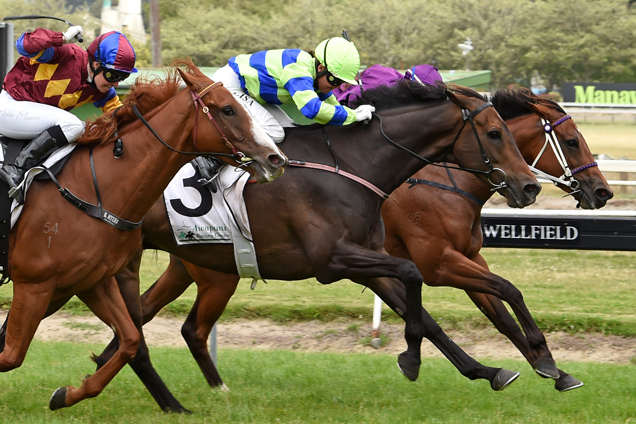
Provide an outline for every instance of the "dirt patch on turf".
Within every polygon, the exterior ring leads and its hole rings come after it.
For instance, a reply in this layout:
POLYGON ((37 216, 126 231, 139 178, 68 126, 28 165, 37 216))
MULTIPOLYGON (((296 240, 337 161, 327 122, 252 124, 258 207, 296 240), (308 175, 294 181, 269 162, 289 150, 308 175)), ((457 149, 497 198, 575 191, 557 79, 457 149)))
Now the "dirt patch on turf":
MULTIPOLYGON (((353 324, 349 322, 333 322, 327 323, 316 321, 281 325, 267 320, 241 320, 218 324, 217 330, 217 347, 225 348, 257 349, 261 350, 282 349, 303 351, 360 352, 374 354, 379 352, 396 355, 407 349, 403 336, 403 325, 382 323, 380 330, 386 345, 376 349, 371 346, 371 324, 353 324)), ((556 361, 581 361, 622 364, 633 363, 636 357, 636 338, 626 338, 593 334, 572 335, 558 332, 545 335, 551 350, 556 361)), ((102 344, 106 345, 112 336, 112 332, 94 316, 77 317, 58 313, 42 321, 35 338, 36 340, 102 344)), ((524 359, 512 344, 495 330, 487 328, 460 334, 449 334, 458 345, 475 358, 508 359, 524 359)), ((144 331, 149 346, 185 347, 180 331, 183 320, 159 316, 145 326, 144 331)), ((422 357, 444 357, 430 342, 425 340, 422 346, 422 357)), ((0 316, 4 320, 4 311, 0 316)))
MULTIPOLYGON (((377 349, 370 346, 371 324, 353 324, 349 322, 337 322, 325 323, 317 321, 282 325, 265 320, 238 320, 217 325, 217 344, 219 348, 270 349, 286 349, 304 351, 361 352, 372 354, 380 352, 396 355, 407 349, 403 337, 403 325, 382 324, 381 332, 387 344, 377 349)), ((593 334, 572 335, 558 332, 545 335, 555 361, 584 361, 621 364, 636 363, 636 338, 626 338, 593 334)), ((35 338, 39 340, 64 341, 79 343, 108 344, 113 333, 94 316, 76 317, 59 313, 42 321, 35 338)), ((524 359, 512 344, 494 329, 481 329, 459 334, 448 333, 451 338, 469 354, 477 358, 508 359, 524 359)), ((159 316, 145 327, 145 334, 149 346, 164 346, 187 347, 179 333, 183 320, 159 316)), ((575 201, 571 198, 539 196, 536 203, 529 208, 539 209, 575 209, 575 201)), ((636 210, 636 199, 611 199, 604 210, 636 210)), ((444 357, 430 342, 425 340, 422 346, 422 356, 427 357, 444 357)), ((493 196, 485 207, 505 208, 505 199, 500 196, 493 196)), ((4 320, 7 311, 0 311, 0 319, 4 320)))

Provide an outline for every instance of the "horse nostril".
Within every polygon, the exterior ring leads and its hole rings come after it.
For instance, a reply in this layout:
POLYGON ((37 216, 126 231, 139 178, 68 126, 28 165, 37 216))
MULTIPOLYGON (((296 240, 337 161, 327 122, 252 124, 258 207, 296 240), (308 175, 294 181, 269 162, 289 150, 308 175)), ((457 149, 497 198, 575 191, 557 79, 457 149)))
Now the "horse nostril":
POLYGON ((286 162, 285 158, 280 156, 280 155, 273 154, 268 157, 268 161, 274 166, 280 167, 285 165, 287 163, 286 162))
POLYGON ((595 189, 595 194, 598 199, 607 201, 613 197, 613 193, 611 190, 603 189, 597 189, 596 191, 595 189))
POLYGON ((535 196, 539 194, 542 189, 542 185, 535 183, 531 183, 533 184, 528 184, 524 187, 524 191, 529 194, 534 194, 535 196))

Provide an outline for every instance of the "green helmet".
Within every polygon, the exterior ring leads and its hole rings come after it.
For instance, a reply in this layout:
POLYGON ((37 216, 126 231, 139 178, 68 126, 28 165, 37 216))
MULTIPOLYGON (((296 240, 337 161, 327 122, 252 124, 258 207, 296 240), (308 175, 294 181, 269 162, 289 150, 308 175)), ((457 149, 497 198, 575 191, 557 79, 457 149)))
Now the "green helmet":
POLYGON ((360 57, 356 48, 352 42, 348 41, 341 37, 334 37, 323 41, 315 48, 315 56, 324 67, 334 76, 350 84, 358 85, 358 83, 355 78, 359 70, 360 62, 360 57))

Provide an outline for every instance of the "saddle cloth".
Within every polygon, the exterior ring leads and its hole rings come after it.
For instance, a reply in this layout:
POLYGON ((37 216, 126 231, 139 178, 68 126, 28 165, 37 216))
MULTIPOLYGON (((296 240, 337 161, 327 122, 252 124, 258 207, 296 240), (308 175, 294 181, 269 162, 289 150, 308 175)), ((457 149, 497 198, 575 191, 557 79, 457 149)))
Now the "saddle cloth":
POLYGON ((242 278, 250 277, 256 280, 261 279, 259 272, 243 195, 244 188, 250 176, 248 172, 228 166, 223 167, 217 179, 221 187, 215 194, 198 182, 200 176, 189 162, 173 178, 164 192, 164 201, 175 240, 180 245, 187 245, 207 243, 218 243, 233 244, 237 269, 242 278))
MULTIPOLYGON (((54 151, 45 161, 42 165, 48 168, 51 167, 71 153, 77 145, 76 143, 71 143, 63 147, 54 151)), ((28 190, 34 178, 45 169, 41 166, 30 169, 26 174, 21 185, 24 185, 25 189, 25 199, 28 194, 28 190)), ((15 225, 21 213, 24 206, 23 204, 18 204, 14 198, 11 205, 11 229, 15 225)))

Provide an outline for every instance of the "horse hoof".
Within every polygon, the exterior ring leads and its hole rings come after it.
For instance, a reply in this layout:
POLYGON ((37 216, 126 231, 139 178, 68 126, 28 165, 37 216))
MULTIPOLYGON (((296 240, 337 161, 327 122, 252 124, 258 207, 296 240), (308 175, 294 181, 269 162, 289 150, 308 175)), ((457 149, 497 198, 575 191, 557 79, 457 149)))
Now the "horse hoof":
POLYGON ((559 377, 560 373, 554 361, 540 360, 535 363, 534 369, 537 374, 544 378, 549 378, 557 380, 559 377))
POLYGON ((561 392, 569 391, 583 386, 584 383, 568 374, 567 376, 558 379, 555 383, 555 389, 561 392))
POLYGON ((66 407, 65 402, 67 391, 67 387, 60 387, 55 391, 51 397, 49 402, 49 406, 51 410, 57 410, 66 407))
POLYGON ((411 381, 415 381, 418 380, 421 361, 414 361, 407 356, 407 352, 404 352, 399 355, 397 363, 398 367, 405 377, 411 381))
POLYGON ((224 383, 219 386, 218 385, 218 390, 219 390, 223 392, 230 392, 230 388, 224 383))
POLYGON ((496 391, 500 391, 504 389, 509 385, 515 380, 517 379, 520 374, 518 372, 502 369, 500 369, 491 382, 491 388, 496 391))
POLYGON ((382 345, 382 340, 379 338, 373 338, 370 343, 373 348, 377 349, 381 347, 382 345))

